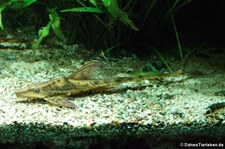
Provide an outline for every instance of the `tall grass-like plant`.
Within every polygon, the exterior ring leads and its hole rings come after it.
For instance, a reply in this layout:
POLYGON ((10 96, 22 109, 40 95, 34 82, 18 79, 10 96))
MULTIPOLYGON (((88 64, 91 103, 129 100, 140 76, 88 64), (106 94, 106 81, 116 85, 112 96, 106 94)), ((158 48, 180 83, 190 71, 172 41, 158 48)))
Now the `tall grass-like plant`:
MULTIPOLYGON (((75 0, 83 7, 78 7, 65 9, 60 11, 61 12, 86 13, 102 13, 109 14, 110 16, 116 20, 118 20, 124 24, 137 31, 139 30, 129 18, 127 13, 120 9, 118 5, 117 0, 89 0, 89 3, 92 4, 92 7, 86 6, 82 1, 78 0, 75 0)), ((39 37, 37 41, 33 46, 35 48, 39 47, 38 46, 45 37, 49 34, 51 28, 54 32, 60 39, 65 40, 65 37, 60 29, 60 25, 61 19, 58 14, 56 10, 57 9, 51 8, 49 10, 48 8, 49 17, 49 21, 47 25, 43 27, 40 28, 38 34, 39 37)), ((6 8, 18 9, 26 7, 37 1, 35 0, 22 0, 24 1, 18 0, 9 0, 9 2, 6 2, 1 5, 0 6, 0 28, 3 29, 2 16, 2 11, 6 8)), ((100 18, 96 17, 96 18, 104 24, 106 24, 100 18)))
MULTIPOLYGON (((26 0, 8 0, 8 1, 0 3, 0 28, 4 30, 4 26, 2 22, 2 14, 4 10, 8 8, 13 9, 19 9, 27 7, 35 3, 38 5, 41 4, 45 7, 49 19, 47 24, 42 24, 42 27, 39 29, 37 42, 33 45, 34 49, 38 47, 43 39, 48 36, 51 31, 52 30, 58 38, 64 41, 69 38, 65 34, 65 27, 62 32, 61 26, 62 18, 64 19, 64 24, 67 22, 67 24, 71 23, 71 29, 69 29, 72 34, 73 39, 71 41, 73 42, 78 40, 78 33, 80 38, 85 40, 82 41, 89 41, 90 45, 93 43, 99 44, 99 41, 105 45, 105 49, 110 49, 110 47, 114 47, 119 43, 123 45, 126 38, 128 42, 130 37, 129 32, 138 31, 144 26, 146 22, 150 23, 149 16, 153 16, 151 21, 153 24, 159 20, 159 17, 153 17, 158 12, 154 10, 159 8, 161 1, 153 0, 144 0, 146 1, 132 0, 121 1, 115 0, 91 0, 83 1, 85 0, 63 1, 52 0, 48 1, 26 0), (67 21, 64 17, 66 13, 70 13, 70 15, 74 16, 72 22, 67 21), (128 33, 124 26, 124 25, 129 27, 130 29, 128 33), (141 5, 141 9, 136 9, 137 5, 141 5), (88 17, 85 18, 85 16, 93 16, 92 18, 88 17), (66 3, 69 5, 62 5, 66 3)), ((177 0, 173 0, 171 4, 170 10, 163 15, 165 16, 160 18, 167 18, 173 14, 190 0, 185 1, 177 0)))
POLYGON ((171 5, 169 0, 167 0, 168 4, 170 8, 166 15, 170 15, 171 19, 175 34, 177 42, 179 52, 181 60, 183 61, 184 59, 183 52, 180 39, 177 29, 177 28, 174 17, 174 12, 176 11, 183 6, 188 3, 192 1, 190 0, 188 0, 178 5, 178 4, 180 0, 176 0, 172 6, 171 5))

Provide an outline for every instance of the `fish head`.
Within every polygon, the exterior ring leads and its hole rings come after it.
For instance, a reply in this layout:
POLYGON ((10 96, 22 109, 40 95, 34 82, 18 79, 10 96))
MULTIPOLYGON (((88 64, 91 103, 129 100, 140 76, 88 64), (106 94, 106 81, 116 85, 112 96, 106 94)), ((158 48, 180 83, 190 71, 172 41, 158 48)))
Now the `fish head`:
POLYGON ((42 84, 33 84, 35 85, 31 85, 25 88, 20 89, 16 90, 15 91, 16 96, 19 98, 32 98, 34 99, 47 97, 45 96, 47 95, 46 92, 43 91, 42 84))

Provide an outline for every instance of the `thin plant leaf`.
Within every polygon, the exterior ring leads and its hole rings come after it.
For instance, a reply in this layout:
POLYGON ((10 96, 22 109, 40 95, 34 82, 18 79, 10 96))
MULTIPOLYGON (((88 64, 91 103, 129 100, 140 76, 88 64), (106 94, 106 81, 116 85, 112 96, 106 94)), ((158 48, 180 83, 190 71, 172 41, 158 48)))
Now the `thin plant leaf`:
POLYGON ((168 64, 164 58, 159 52, 158 50, 154 49, 156 53, 162 61, 166 66, 170 73, 172 73, 173 72, 171 68, 170 68, 168 64))
POLYGON ((50 20, 51 22, 51 26, 54 32, 57 36, 58 37, 62 40, 65 40, 65 37, 60 28, 61 20, 59 16, 56 11, 56 8, 52 9, 50 9, 48 10, 50 14, 49 15, 50 20))
POLYGON ((190 0, 183 1, 177 0, 176 0, 165 14, 162 18, 162 20, 164 20, 170 16, 172 14, 173 14, 182 7, 188 3, 192 1, 190 0))
POLYGON ((11 3, 10 8, 16 9, 20 9, 28 6, 34 3, 35 2, 37 1, 35 0, 10 0, 11 3))
POLYGON ((139 31, 139 30, 129 18, 126 12, 125 12, 120 9, 119 9, 118 5, 117 0, 102 0, 102 1, 104 5, 108 10, 111 16, 115 19, 119 19, 119 22, 120 20, 123 24, 127 25, 134 30, 139 31))
MULTIPOLYGON (((103 0, 89 0, 89 2, 93 5, 98 8, 103 8, 104 6, 103 2, 101 1, 103 0)), ((76 0, 79 2, 80 2, 80 0, 76 0)))
POLYGON ((95 6, 97 6, 97 4, 96 0, 89 0, 89 2, 93 4, 95 6))
POLYGON ((2 21, 2 12, 7 6, 11 4, 11 2, 6 2, 8 3, 3 3, 0 7, 0 27, 3 31, 4 27, 2 21))
POLYGON ((105 12, 97 8, 93 7, 78 7, 76 8, 67 9, 60 11, 63 12, 82 12, 83 14, 83 12, 98 13, 103 13, 105 12))

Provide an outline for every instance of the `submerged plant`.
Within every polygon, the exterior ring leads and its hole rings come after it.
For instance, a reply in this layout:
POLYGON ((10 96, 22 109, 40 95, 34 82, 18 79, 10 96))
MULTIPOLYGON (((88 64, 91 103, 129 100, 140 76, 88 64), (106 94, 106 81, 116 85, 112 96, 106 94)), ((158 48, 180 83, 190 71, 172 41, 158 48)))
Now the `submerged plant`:
POLYGON ((20 9, 28 6, 34 3, 35 2, 37 1, 35 0, 9 0, 9 1, 4 3, 1 5, 0 6, 0 28, 3 29, 4 29, 2 21, 2 11, 8 7, 8 8, 15 9, 20 9))
MULTIPOLYGON (((42 8, 47 10, 48 20, 44 20, 45 18, 41 18, 41 22, 42 21, 46 23, 39 26, 38 37, 36 43, 34 43, 32 47, 36 48, 40 45, 41 41, 49 35, 51 30, 60 39, 69 43, 73 43, 78 40, 84 43, 89 46, 93 46, 103 44, 105 49, 110 49, 110 47, 114 47, 119 43, 124 46, 126 46, 126 43, 130 45, 133 32, 131 31, 137 31, 141 30, 147 26, 151 28, 151 32, 154 32, 154 27, 160 19, 164 25, 166 21, 175 12, 184 5, 191 0, 186 1, 176 0, 171 0, 171 6, 167 12, 161 12, 161 2, 156 0, 148 0, 144 1, 132 0, 121 1, 115 0, 86 0, 64 1, 52 0, 48 1, 42 0, 39 1, 35 0, 8 0, 6 1, 0 2, 0 28, 4 30, 4 26, 2 20, 2 14, 5 9, 19 9, 23 8, 28 7, 35 3, 34 7, 41 6, 42 8), (63 29, 60 28, 62 20, 64 20, 63 29), (124 28, 124 25, 129 27, 128 29, 124 28), (92 18, 88 17, 91 15, 94 17, 92 18), (72 17, 72 20, 67 19, 72 17), (135 23, 132 21, 135 20, 135 23), (69 30, 68 32, 65 30, 69 30)), ((181 51, 180 49, 180 56, 183 57, 181 51)), ((39 14, 34 14, 37 16, 39 14)))
POLYGON ((38 34, 39 37, 36 43, 34 45, 33 43, 33 48, 37 48, 42 40, 49 34, 50 28, 52 28, 52 29, 57 36, 58 37, 62 40, 65 40, 65 37, 60 28, 60 24, 61 20, 59 16, 56 11, 56 8, 52 8, 54 9, 48 9, 49 15, 49 19, 50 19, 47 25, 47 26, 40 28, 38 34))
POLYGON ((139 30, 134 24, 128 17, 128 14, 120 9, 118 5, 117 0, 89 0, 89 2, 95 7, 88 7, 83 3, 78 0, 77 1, 84 7, 79 7, 67 9, 60 11, 63 12, 79 12, 84 13, 82 12, 99 13, 106 13, 108 12, 114 19, 118 19, 120 21, 124 24, 129 26, 130 27, 134 30, 138 31, 139 30), (105 7, 106 9, 108 11, 105 11, 105 7))
MULTIPOLYGON (((118 20, 124 24, 137 31, 139 30, 134 24, 128 17, 128 14, 120 9, 118 5, 117 0, 89 0, 89 4, 93 5, 91 6, 93 7, 89 7, 85 5, 82 1, 78 0, 76 0, 78 3, 82 5, 82 7, 68 8, 69 9, 60 10, 60 12, 67 12, 86 13, 86 12, 93 13, 102 13, 109 14, 113 19, 118 20)), ((60 28, 61 21, 61 17, 57 14, 56 8, 47 8, 49 14, 49 20, 47 25, 43 27, 40 28, 38 32, 38 39, 36 43, 31 47, 36 48, 37 48, 45 37, 49 35, 50 30, 51 28, 56 35, 56 36, 60 38, 61 40, 65 41, 65 37, 63 33, 60 28)), ((4 29, 2 21, 2 11, 7 8, 16 9, 24 8, 29 6, 34 3, 38 1, 35 0, 10 0, 7 2, 5 2, 0 5, 0 29, 4 29)), ((104 24, 104 21, 96 17, 99 20, 104 24)), ((46 6, 47 7, 47 3, 46 6)))

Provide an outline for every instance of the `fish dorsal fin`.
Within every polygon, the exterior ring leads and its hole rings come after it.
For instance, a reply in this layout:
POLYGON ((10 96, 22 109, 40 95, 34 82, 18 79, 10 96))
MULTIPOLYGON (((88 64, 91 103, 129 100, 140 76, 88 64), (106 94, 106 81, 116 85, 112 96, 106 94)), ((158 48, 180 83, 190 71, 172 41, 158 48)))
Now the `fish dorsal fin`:
POLYGON ((100 62, 96 60, 92 60, 92 61, 87 62, 67 77, 68 79, 83 80, 91 80, 96 79, 96 77, 103 68, 103 64, 100 62))

